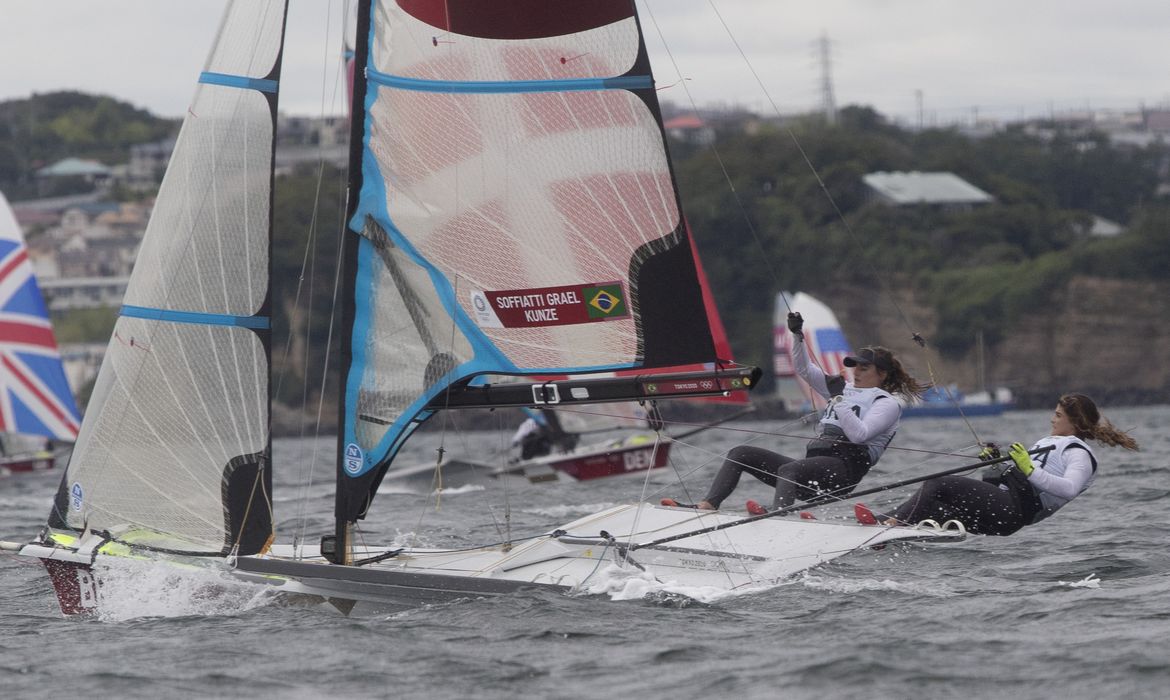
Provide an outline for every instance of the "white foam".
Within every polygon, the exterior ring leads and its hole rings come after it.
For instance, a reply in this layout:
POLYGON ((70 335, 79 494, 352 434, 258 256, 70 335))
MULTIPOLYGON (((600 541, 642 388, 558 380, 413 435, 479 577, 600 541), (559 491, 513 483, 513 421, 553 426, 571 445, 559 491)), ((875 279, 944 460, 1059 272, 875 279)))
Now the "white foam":
POLYGON ((577 592, 581 594, 594 595, 607 595, 613 600, 635 600, 662 594, 685 597, 703 603, 713 603, 727 599, 760 592, 788 582, 782 582, 755 587, 738 589, 731 591, 719 587, 685 586, 672 581, 662 582, 649 573, 632 566, 620 567, 611 563, 593 574, 577 592))
POLYGON ((486 490, 485 486, 478 484, 467 484, 463 486, 449 488, 445 487, 440 490, 433 491, 432 495, 438 494, 445 496, 459 495, 476 492, 481 492, 486 490))
POLYGON ((163 561, 105 557, 94 563, 94 573, 100 582, 97 617, 104 621, 122 621, 147 617, 215 616, 235 614, 268 604, 272 599, 272 593, 264 586, 234 580, 227 572, 214 566, 182 566, 163 561))
POLYGON ((944 598, 958 595, 941 582, 904 582, 887 579, 863 578, 841 578, 806 571, 794 580, 807 588, 837 593, 852 594, 864 591, 887 591, 911 595, 944 598))
POLYGON ((1080 580, 1075 582, 1067 582, 1061 581, 1057 584, 1074 588, 1083 588, 1098 589, 1100 588, 1101 580, 1097 578, 1095 573, 1092 573, 1080 580))

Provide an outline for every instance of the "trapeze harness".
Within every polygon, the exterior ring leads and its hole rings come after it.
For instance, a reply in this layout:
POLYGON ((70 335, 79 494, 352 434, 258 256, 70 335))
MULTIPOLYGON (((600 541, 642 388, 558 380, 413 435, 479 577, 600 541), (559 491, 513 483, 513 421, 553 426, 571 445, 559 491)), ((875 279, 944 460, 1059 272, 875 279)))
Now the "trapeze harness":
MULTIPOLYGON (((863 442, 852 442, 843 422, 861 422, 863 416, 868 415, 878 402, 889 401, 890 405, 897 406, 896 401, 890 393, 880 388, 857 388, 850 383, 845 385, 840 400, 827 406, 818 424, 818 435, 808 444, 806 457, 832 456, 866 469, 876 463, 896 434, 898 427, 899 408, 891 425, 877 434, 866 437, 863 442), (844 416, 845 412, 852 413, 854 421, 844 416)), ((809 363, 804 343, 798 339, 793 346, 794 365, 798 375, 807 382, 812 389, 826 398, 831 397, 824 373, 809 363)))
POLYGON ((1049 436, 1036 442, 1032 450, 1052 445, 1054 449, 1039 456, 1034 463, 1035 469, 1030 477, 1025 477, 1016 469, 1012 468, 997 474, 985 475, 983 480, 998 484, 1000 489, 1014 491, 1018 496, 1025 524, 1035 524, 1051 515, 1089 488, 1095 479, 1098 463, 1089 446, 1076 436, 1049 436), (1085 450, 1091 464, 1091 473, 1085 481, 1075 492, 1068 491, 1068 480, 1065 476, 1070 460, 1077 450, 1085 450), (1065 486, 1066 494, 1059 494, 1054 491, 1065 486))

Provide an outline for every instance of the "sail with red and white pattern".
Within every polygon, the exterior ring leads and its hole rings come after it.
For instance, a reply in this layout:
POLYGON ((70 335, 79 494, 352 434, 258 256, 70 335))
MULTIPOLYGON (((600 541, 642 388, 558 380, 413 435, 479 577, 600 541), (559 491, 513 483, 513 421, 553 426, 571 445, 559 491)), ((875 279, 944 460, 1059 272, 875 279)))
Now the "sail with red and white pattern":
MULTIPOLYGON (((345 375, 339 441, 339 519, 361 518, 399 446, 432 409, 449 407, 454 391, 485 375, 556 376, 607 373, 621 377, 654 369, 721 366, 706 306, 666 147, 659 106, 634 4, 628 0, 516 0, 503 5, 472 0, 383 0, 363 4, 359 14, 351 167, 353 245, 347 245, 345 375)), ((696 380, 695 392, 719 393, 716 381, 696 380)), ((552 404, 589 392, 578 386, 572 396, 537 397, 552 404)), ((613 400, 637 399, 617 392, 613 400)))

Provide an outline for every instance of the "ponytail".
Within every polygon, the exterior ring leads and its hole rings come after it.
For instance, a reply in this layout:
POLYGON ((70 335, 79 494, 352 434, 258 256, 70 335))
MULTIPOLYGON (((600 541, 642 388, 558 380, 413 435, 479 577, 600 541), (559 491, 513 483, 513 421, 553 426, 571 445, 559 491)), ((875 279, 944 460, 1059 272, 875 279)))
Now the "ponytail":
POLYGON ((1138 444, 1129 434, 1115 427, 1106 419, 1102 418, 1095 403, 1088 396, 1073 393, 1062 396, 1058 402, 1072 424, 1077 436, 1082 439, 1092 439, 1108 446, 1119 446, 1129 450, 1139 450, 1138 444))
POLYGON ((909 374, 889 349, 881 346, 870 346, 871 350, 875 359, 875 364, 884 363, 890 368, 880 387, 891 394, 898 393, 908 400, 914 400, 921 399, 925 391, 929 388, 930 384, 921 383, 909 374))

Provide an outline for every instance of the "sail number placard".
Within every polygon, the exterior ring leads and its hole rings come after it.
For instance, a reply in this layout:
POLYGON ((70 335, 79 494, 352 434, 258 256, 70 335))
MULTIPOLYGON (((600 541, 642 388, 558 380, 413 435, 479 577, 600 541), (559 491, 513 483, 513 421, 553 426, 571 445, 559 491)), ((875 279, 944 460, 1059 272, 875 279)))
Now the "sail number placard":
POLYGON ((471 303, 474 319, 479 326, 487 328, 518 328, 580 324, 629 318, 626 292, 623 283, 616 282, 582 284, 518 290, 486 291, 471 291, 471 303))

